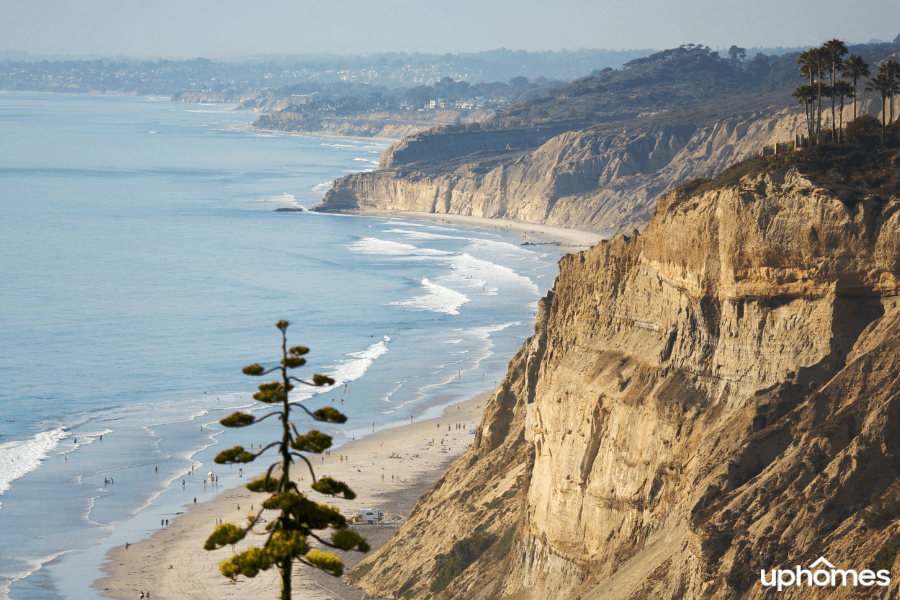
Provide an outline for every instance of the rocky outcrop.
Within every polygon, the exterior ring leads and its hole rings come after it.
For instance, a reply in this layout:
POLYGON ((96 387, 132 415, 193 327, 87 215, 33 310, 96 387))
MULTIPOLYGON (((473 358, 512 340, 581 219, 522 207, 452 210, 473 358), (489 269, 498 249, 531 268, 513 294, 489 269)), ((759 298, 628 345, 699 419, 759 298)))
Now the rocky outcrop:
MULTIPOLYGON (((499 217, 561 226, 587 228, 613 233, 646 226, 659 195, 688 180, 715 175, 734 162, 759 154, 765 146, 788 142, 806 129, 804 115, 795 108, 758 110, 711 120, 707 115, 649 116, 626 122, 579 129, 579 123, 559 123, 512 128, 486 124, 437 128, 400 141, 383 153, 378 170, 337 179, 316 211, 342 211, 358 209, 406 210, 466 215, 490 218, 499 217)), ((878 110, 881 106, 866 100, 859 110, 878 110)), ((852 117, 852 107, 845 108, 845 122, 852 117)))
POLYGON ((631 129, 601 127, 583 131, 558 131, 559 127, 524 129, 437 129, 403 140, 383 153, 378 171, 339 178, 316 210, 391 209, 505 218, 562 226, 580 227, 613 232, 643 226, 649 219, 654 199, 666 190, 689 179, 718 172, 735 161, 759 153, 763 146, 792 139, 802 116, 792 109, 766 115, 751 114, 700 127, 690 122, 678 125, 642 126, 631 129))
POLYGON ((678 190, 663 197, 644 233, 618 236, 589 250, 563 258, 554 290, 540 304, 534 333, 509 364, 509 372, 487 406, 474 443, 417 506, 401 533, 350 574, 369 593, 407 598, 514 599, 762 598, 771 592, 760 584, 760 570, 805 568, 822 556, 841 569, 885 568, 893 573, 890 587, 786 587, 782 598, 894 597, 900 585, 900 568, 893 565, 900 539, 900 341, 900 197, 816 185, 793 170, 746 177, 735 184, 694 195, 678 190))

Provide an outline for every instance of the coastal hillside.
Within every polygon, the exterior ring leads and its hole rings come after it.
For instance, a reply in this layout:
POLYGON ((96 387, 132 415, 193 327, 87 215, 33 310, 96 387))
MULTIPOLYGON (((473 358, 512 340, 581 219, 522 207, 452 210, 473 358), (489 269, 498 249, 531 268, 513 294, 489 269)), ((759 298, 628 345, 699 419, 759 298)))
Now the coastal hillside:
POLYGON ((409 599, 598 599, 764 598, 769 590, 760 584, 760 570, 806 568, 822 556, 838 569, 890 571, 890 586, 786 587, 780 593, 786 598, 894 597, 900 587, 900 567, 893 566, 900 543, 900 346, 900 154, 897 150, 790 154, 740 163, 713 180, 696 180, 661 197, 645 231, 619 235, 588 250, 562 258, 554 289, 539 303, 534 334, 510 361, 508 373, 487 405, 472 446, 422 498, 399 534, 348 575, 369 594, 409 599))
MULTIPOLYGON (((646 226, 657 196, 686 181, 718 173, 732 163, 760 153, 764 147, 789 142, 806 131, 804 112, 791 94, 800 82, 796 53, 779 56, 758 55, 746 62, 721 57, 704 46, 687 45, 630 61, 620 70, 606 69, 503 110, 478 123, 439 126, 401 140, 383 152, 378 170, 338 178, 316 211, 334 212, 373 209, 407 210, 517 219, 528 222, 588 228, 613 233, 646 226)), ((874 64, 898 51, 893 44, 852 46, 874 64)), ((878 115, 882 101, 871 94, 861 94, 857 110, 878 115)), ((842 121, 852 120, 853 107, 846 102, 842 121)), ((900 109, 900 95, 893 101, 900 109)))

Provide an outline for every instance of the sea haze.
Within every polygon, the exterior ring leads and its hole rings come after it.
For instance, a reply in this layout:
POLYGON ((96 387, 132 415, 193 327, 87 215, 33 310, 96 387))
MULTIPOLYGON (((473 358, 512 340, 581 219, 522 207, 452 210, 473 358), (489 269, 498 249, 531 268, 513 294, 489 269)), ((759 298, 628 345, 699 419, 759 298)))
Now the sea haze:
MULTIPOLYGON (((308 375, 320 371, 338 379, 335 388, 297 393, 313 406, 333 403, 350 417, 346 427, 327 427, 338 443, 435 413, 443 406, 495 386, 516 348, 531 334, 536 301, 552 283, 559 255, 524 246, 513 234, 414 221, 273 211, 280 207, 308 207, 317 203, 332 179, 374 164, 387 142, 259 134, 239 129, 256 115, 231 111, 232 106, 177 104, 162 98, 0 94, 0 370, 0 599, 97 598, 91 586, 109 547, 146 537, 196 498, 200 503, 241 482, 237 469, 213 465, 212 458, 222 447, 271 441, 278 425, 272 420, 250 430, 224 431, 216 422, 236 408, 253 408, 253 381, 239 373, 249 363, 276 364, 280 341, 275 321, 290 319, 290 343, 310 346, 308 375), (202 485, 201 476, 212 468, 219 476, 219 487, 202 485)), ((244 477, 257 473, 261 465, 245 468, 244 477)))

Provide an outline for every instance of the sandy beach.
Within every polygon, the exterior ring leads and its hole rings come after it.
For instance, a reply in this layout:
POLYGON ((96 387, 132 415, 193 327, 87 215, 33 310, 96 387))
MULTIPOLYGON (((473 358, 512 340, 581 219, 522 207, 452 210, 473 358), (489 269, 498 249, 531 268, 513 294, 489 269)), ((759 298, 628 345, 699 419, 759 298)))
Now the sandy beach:
MULTIPOLYGON (((310 490, 310 497, 337 507, 349 518, 363 508, 377 508, 388 515, 384 524, 355 526, 374 549, 386 542, 398 529, 418 499, 441 475, 449 463, 465 451, 475 437, 469 433, 479 423, 484 405, 490 396, 489 390, 465 402, 449 406, 441 417, 382 431, 332 450, 329 457, 312 456, 316 477, 328 475, 347 483, 358 496, 352 501, 325 497, 310 490)), ((277 598, 279 586, 276 568, 260 574, 254 579, 239 577, 235 584, 220 574, 218 564, 232 555, 232 549, 227 547, 208 553, 202 546, 220 518, 228 522, 243 522, 252 508, 257 509, 267 494, 254 494, 242 486, 224 492, 213 501, 189 506, 186 513, 144 541, 112 549, 107 555, 109 562, 101 569, 108 575, 93 583, 103 596, 125 600, 136 599, 142 590, 161 600, 188 599, 277 598)), ((363 597, 361 592, 328 575, 297 565, 293 575, 295 597, 310 600, 356 600, 363 597)), ((353 551, 339 554, 344 561, 346 573, 365 556, 353 551)), ((308 483, 312 480, 307 466, 293 465, 292 478, 308 483)), ((251 535, 236 546, 237 552, 262 542, 262 538, 251 535)))
POLYGON ((524 240, 537 245, 552 245, 568 253, 580 251, 597 244, 602 240, 608 238, 608 234, 591 230, 559 227, 500 218, 487 218, 450 214, 387 210, 359 210, 346 212, 363 216, 376 216, 409 220, 418 220, 465 226, 514 233, 524 240))

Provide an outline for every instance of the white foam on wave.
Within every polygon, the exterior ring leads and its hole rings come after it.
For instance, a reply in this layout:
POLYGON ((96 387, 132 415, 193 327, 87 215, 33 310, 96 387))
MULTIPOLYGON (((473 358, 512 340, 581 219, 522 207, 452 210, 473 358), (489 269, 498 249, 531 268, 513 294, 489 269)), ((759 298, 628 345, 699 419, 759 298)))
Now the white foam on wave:
POLYGON ((52 451, 56 448, 59 442, 69 435, 62 427, 52 430, 39 433, 30 439, 8 442, 0 445, 0 496, 9 489, 13 481, 22 477, 38 468, 52 451))
POLYGON ((386 226, 389 222, 392 225, 401 225, 407 227, 426 227, 425 223, 410 221, 406 221, 399 219, 392 219, 389 221, 382 221, 386 226))
POLYGON ((395 387, 384 395, 381 399, 383 401, 390 404, 391 402, 390 398, 394 395, 393 394, 400 390, 406 382, 406 380, 400 382, 397 382, 395 387))
POLYGON ((26 578, 39 569, 45 564, 55 560, 61 556, 69 552, 59 552, 34 559, 23 557, 19 559, 26 563, 25 569, 10 573, 0 573, 0 600, 9 600, 9 589, 10 585, 21 579, 26 578))
POLYGON ((316 185, 311 188, 311 191, 319 192, 327 189, 333 186, 334 181, 328 181, 316 185))
POLYGON ((468 296, 450 288, 432 282, 423 277, 421 284, 427 291, 426 295, 389 303, 389 305, 401 306, 418 310, 425 310, 444 313, 450 315, 458 315, 460 306, 470 301, 468 296))
POLYGON ((335 380, 335 386, 327 386, 317 389, 322 393, 326 392, 346 383, 353 381, 362 377, 373 363, 381 356, 389 352, 385 341, 380 341, 371 345, 362 351, 345 354, 349 359, 339 363, 331 369, 327 374, 335 380))
POLYGON ((419 248, 413 245, 375 238, 364 238, 349 245, 349 247, 352 251, 363 254, 393 256, 447 256, 454 253, 451 252, 425 248, 419 248))
POLYGON ((394 228, 386 230, 386 233, 399 233, 404 235, 407 239, 416 240, 426 240, 449 239, 462 240, 471 239, 465 237, 444 235, 426 232, 424 231, 414 231, 394 228))
POLYGON ((459 285, 469 285, 474 287, 491 285, 490 289, 484 290, 495 296, 498 290, 497 286, 518 288, 534 294, 539 294, 539 289, 532 279, 519 273, 505 266, 486 260, 475 257, 467 253, 455 254, 451 259, 451 267, 453 274, 441 279, 459 285))

